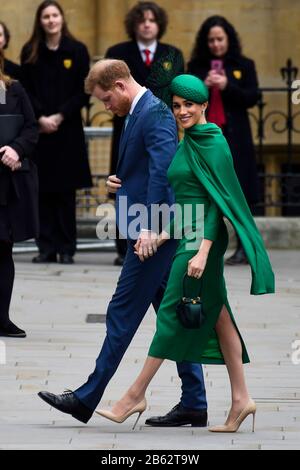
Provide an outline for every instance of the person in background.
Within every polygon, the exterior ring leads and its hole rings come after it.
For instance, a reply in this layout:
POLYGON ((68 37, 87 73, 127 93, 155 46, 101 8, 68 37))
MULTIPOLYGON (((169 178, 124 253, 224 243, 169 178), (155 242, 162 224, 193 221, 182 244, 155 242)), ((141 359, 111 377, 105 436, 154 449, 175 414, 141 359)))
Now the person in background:
POLYGON ((21 169, 24 159, 30 157, 38 140, 38 128, 29 99, 20 83, 13 80, 4 73, 4 53, 0 49, 0 94, 5 93, 5 102, 0 102, 0 231, 0 336, 5 337, 24 338, 27 334, 10 320, 9 312, 14 282, 15 272, 12 250, 14 242, 22 241, 33 238, 38 235, 38 190, 33 174, 36 170, 34 164, 28 160, 28 172, 21 169), (5 144, 5 135, 8 125, 6 117, 11 120, 13 114, 23 118, 23 123, 13 139, 5 144), (30 192, 32 198, 28 197, 28 185, 32 185, 30 192))
POLYGON ((76 250, 76 190, 92 186, 81 115, 81 109, 88 104, 88 96, 84 91, 84 80, 88 73, 90 60, 86 46, 72 37, 67 25, 62 7, 55 1, 44 1, 37 9, 32 36, 23 48, 21 55, 22 77, 24 85, 30 97, 40 128, 40 137, 35 154, 35 160, 38 166, 40 186, 40 235, 37 241, 39 255, 33 259, 33 263, 56 262, 59 254, 59 263, 71 264, 76 250))
MULTIPOLYGON (((155 92, 151 86, 147 82, 151 75, 153 65, 164 57, 169 58, 172 54, 172 62, 175 63, 179 73, 183 73, 184 69, 184 63, 182 52, 173 46, 159 42, 166 31, 168 22, 166 11, 154 2, 145 1, 147 2, 139 2, 130 9, 125 18, 125 25, 126 33, 131 40, 114 45, 107 50, 105 57, 122 60, 126 62, 135 80, 143 86, 147 86, 151 91, 155 92)), ((118 160, 119 144, 122 130, 125 118, 119 117, 115 115, 113 121, 113 131, 110 172, 111 175, 115 174, 118 160)), ((127 241, 121 238, 117 237, 116 241, 118 256, 115 261, 115 265, 122 265, 127 251, 127 241)))
MULTIPOLYGON (((4 57, 4 68, 3 73, 4 71, 5 75, 10 77, 16 80, 20 80, 21 73, 21 69, 19 65, 11 61, 4 57)), ((3 53, 4 55, 4 51, 8 48, 10 41, 10 32, 5 23, 1 21, 0 22, 0 49, 3 53)))
MULTIPOLYGON (((258 189, 258 178, 254 148, 249 119, 247 110, 255 105, 259 98, 258 81, 254 62, 242 55, 241 45, 236 30, 223 16, 212 16, 205 21, 198 32, 191 58, 188 64, 188 72, 204 80, 210 91, 209 105, 207 117, 208 122, 213 122, 221 128, 229 144, 233 157, 235 170, 249 206, 251 207, 259 200, 258 189)), ((248 263, 243 246, 238 236, 236 252, 225 262, 231 265, 248 263)))

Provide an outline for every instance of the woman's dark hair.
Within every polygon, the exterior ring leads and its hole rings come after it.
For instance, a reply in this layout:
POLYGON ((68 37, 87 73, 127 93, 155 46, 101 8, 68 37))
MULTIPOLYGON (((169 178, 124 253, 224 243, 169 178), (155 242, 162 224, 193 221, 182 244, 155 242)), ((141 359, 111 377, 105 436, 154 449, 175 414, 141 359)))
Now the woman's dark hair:
POLYGON ((127 14, 125 18, 125 26, 127 34, 132 40, 136 40, 136 29, 137 25, 143 21, 145 12, 150 10, 153 14, 158 25, 159 30, 158 37, 159 40, 162 37, 166 31, 168 22, 168 17, 166 11, 154 2, 148 1, 143 2, 139 1, 127 14))
POLYGON ((11 35, 9 30, 4 22, 0 21, 0 26, 2 26, 4 34, 5 42, 4 48, 2 49, 7 49, 9 45, 11 35))
POLYGON ((197 35, 194 47, 191 58, 191 61, 197 61, 197 63, 206 64, 209 62, 212 56, 208 46, 208 35, 211 29, 212 28, 217 26, 223 28, 228 37, 228 49, 227 56, 233 57, 237 57, 241 55, 241 46, 238 34, 232 24, 227 21, 224 17, 215 15, 217 16, 212 16, 205 20, 200 29, 197 35))
POLYGON ((44 10, 49 7, 52 6, 56 7, 59 11, 63 18, 62 36, 66 36, 72 39, 75 39, 73 35, 69 31, 65 18, 64 10, 58 2, 54 0, 44 0, 39 6, 36 13, 34 23, 33 31, 31 36, 29 40, 24 47, 28 53, 28 54, 25 60, 26 63, 34 63, 38 60, 39 47, 45 40, 45 33, 41 25, 41 17, 44 10))

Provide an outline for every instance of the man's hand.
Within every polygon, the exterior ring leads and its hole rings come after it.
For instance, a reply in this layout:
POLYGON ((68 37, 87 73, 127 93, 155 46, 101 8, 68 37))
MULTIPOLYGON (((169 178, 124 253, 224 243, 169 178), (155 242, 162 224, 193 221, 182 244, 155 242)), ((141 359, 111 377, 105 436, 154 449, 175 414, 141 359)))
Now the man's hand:
POLYGON ((158 236, 155 232, 149 231, 142 231, 139 237, 137 242, 134 247, 135 248, 135 252, 139 257, 142 262, 146 259, 154 255, 157 251, 158 236))
POLYGON ((9 146, 5 146, 1 148, 0 149, 0 154, 3 153, 2 157, 1 158, 2 163, 8 167, 13 171, 18 170, 21 166, 21 164, 20 159, 18 154, 14 149, 9 146))
POLYGON ((121 180, 115 175, 110 175, 107 180, 106 183, 107 188, 110 193, 116 193, 119 188, 121 188, 122 184, 121 180))

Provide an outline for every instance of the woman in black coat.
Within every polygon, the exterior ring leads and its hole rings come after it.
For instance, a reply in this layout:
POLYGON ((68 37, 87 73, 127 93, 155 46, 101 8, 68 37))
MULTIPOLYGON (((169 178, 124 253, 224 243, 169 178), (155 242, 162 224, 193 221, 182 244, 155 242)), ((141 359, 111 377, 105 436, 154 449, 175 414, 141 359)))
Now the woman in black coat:
POLYGON ((23 87, 17 82, 4 75, 3 55, 0 50, 0 86, 1 97, 5 96, 5 100, 1 100, 0 109, 0 336, 15 337, 25 337, 26 333, 15 325, 9 318, 9 310, 14 281, 14 264, 12 256, 13 243, 36 237, 38 233, 38 197, 37 174, 34 164, 29 159, 38 140, 38 128, 32 107, 23 87), (16 131, 11 132, 12 124, 12 114, 14 120, 20 118, 21 122, 15 127, 16 131))
POLYGON ((40 138, 35 154, 35 160, 38 165, 40 189, 40 218, 41 232, 37 242, 40 253, 33 262, 56 262, 58 253, 60 263, 72 264, 76 248, 76 189, 85 188, 92 186, 81 115, 81 108, 88 104, 88 96, 84 91, 84 80, 89 71, 89 55, 85 46, 73 38, 67 27, 61 6, 56 1, 45 1, 38 7, 32 37, 22 50, 21 58, 23 82, 33 105, 40 128, 40 138))
MULTIPOLYGON (((19 65, 5 58, 4 59, 4 73, 8 76, 14 79, 19 80, 20 80, 21 73, 21 69, 19 65)), ((0 50, 4 52, 8 47, 9 46, 10 38, 10 33, 5 23, 1 21, 0 22, 0 50)))
MULTIPOLYGON (((259 93, 257 77, 254 62, 242 55, 241 48, 237 33, 233 27, 224 17, 214 16, 207 19, 202 25, 198 33, 191 59, 188 65, 188 72, 195 75, 204 80, 210 90, 210 98, 207 118, 209 122, 214 122, 221 127, 230 147, 233 157, 236 172, 249 206, 258 201, 258 180, 255 153, 247 109, 253 107, 259 99, 259 93)), ((239 239, 234 255, 227 260, 227 264, 247 264, 247 259, 239 239)))

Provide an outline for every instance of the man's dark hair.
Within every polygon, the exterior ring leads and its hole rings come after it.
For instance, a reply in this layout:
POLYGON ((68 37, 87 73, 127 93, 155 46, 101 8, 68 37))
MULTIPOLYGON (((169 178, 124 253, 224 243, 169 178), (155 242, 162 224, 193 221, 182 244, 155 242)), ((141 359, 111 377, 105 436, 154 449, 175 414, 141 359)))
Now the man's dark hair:
POLYGON ((168 17, 166 11, 161 7, 154 2, 150 2, 146 1, 145 2, 139 1, 127 14, 125 20, 125 25, 126 31, 128 35, 132 40, 136 40, 136 29, 137 25, 143 21, 145 12, 150 10, 153 14, 158 25, 159 30, 158 37, 159 40, 162 37, 166 31, 168 22, 168 17))

